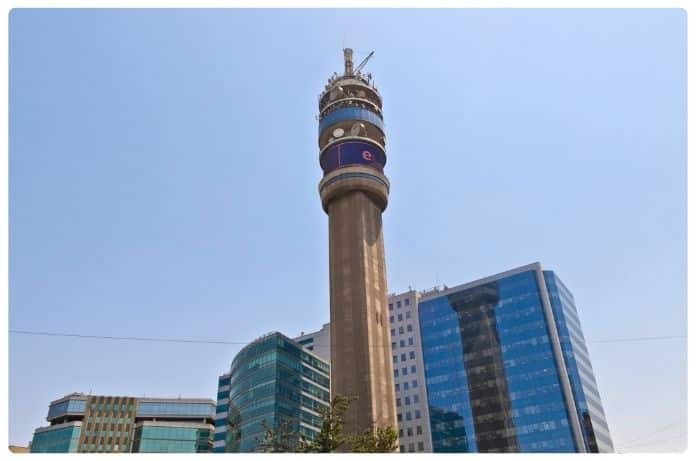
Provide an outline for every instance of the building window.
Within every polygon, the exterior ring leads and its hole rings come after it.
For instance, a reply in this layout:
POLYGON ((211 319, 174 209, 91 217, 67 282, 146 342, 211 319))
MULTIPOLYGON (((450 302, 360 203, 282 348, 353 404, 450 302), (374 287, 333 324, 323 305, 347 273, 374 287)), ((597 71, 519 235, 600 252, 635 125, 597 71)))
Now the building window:
POLYGON ((406 311, 405 316, 406 319, 410 319, 411 317, 411 313, 410 311, 406 311))
POLYGON ((401 361, 404 362, 406 361, 406 355, 407 354, 403 353, 401 355, 401 361))
POLYGON ((407 332, 412 332, 413 330, 412 326, 413 325, 409 324, 407 326, 407 332))
POLYGON ((413 403, 415 404, 419 403, 419 396, 418 394, 414 394, 413 397, 413 403))
POLYGON ((407 436, 411 437, 412 435, 413 437, 413 431, 411 427, 407 428, 407 436))
POLYGON ((394 323, 394 317, 393 315, 388 319, 390 319, 390 323, 394 323))
POLYGON ((412 420, 412 415, 410 411, 405 413, 406 420, 408 421, 412 420))
POLYGON ((418 425, 416 427, 416 434, 418 435, 422 435, 422 426, 418 425))
POLYGON ((406 452, 405 451, 404 445, 400 445, 400 452, 402 453, 406 452))
POLYGON ((401 369, 402 375, 403 376, 407 375, 408 373, 408 369, 405 367, 401 369))
POLYGON ((392 349, 395 349, 396 347, 396 342, 392 342, 392 349))
POLYGON ((409 345, 413 345, 414 344, 413 342, 413 338, 411 337, 408 338, 408 343, 409 345))
POLYGON ((395 385, 395 391, 398 392, 400 391, 400 385, 401 384, 397 383, 395 385))
POLYGON ((398 369, 394 369, 394 377, 398 377, 398 369))
POLYGON ((403 334, 404 333, 404 329, 403 326, 399 326, 399 334, 403 334))
POLYGON ((416 419, 420 419, 421 417, 421 415, 420 410, 416 409, 414 413, 416 419))
POLYGON ((411 359, 415 359, 415 351, 410 351, 409 354, 409 358, 411 359))
POLYGON ((397 301, 396 306, 397 308, 401 308, 401 303, 402 305, 401 301, 397 301))
POLYGON ((393 309, 393 303, 389 303, 388 307, 391 312, 393 309))
POLYGON ((403 314, 398 314, 398 321, 402 321, 403 319, 403 314))
POLYGON ((396 405, 397 407, 401 406, 401 400, 402 399, 398 398, 396 400, 396 405))
POLYGON ((395 329, 391 329, 391 335, 392 337, 395 336, 395 329))
POLYGON ((408 382, 404 382, 403 385, 404 390, 408 390, 409 388, 409 384, 408 382))
POLYGON ((399 429, 399 437, 403 437, 403 429, 399 429))
POLYGON ((402 415, 403 414, 399 413, 397 415, 397 421, 400 422, 402 421, 402 415))
POLYGON ((414 443, 410 443, 409 446, 409 452, 415 452, 414 443))
POLYGON ((407 306, 411 305, 410 304, 410 301, 407 297, 404 301, 404 305, 407 306))
POLYGON ((412 365, 410 370, 412 374, 413 373, 416 373, 416 366, 414 365, 412 365))
POLYGON ((424 452, 424 444, 421 440, 421 442, 418 442, 418 451, 422 452, 423 450, 424 452))
POLYGON ((410 405, 411 403, 410 397, 409 396, 405 396, 404 399, 404 404, 406 405, 410 405))
POLYGON ((413 380, 411 384, 413 388, 416 388, 418 385, 417 380, 413 380))
POLYGON ((397 361, 397 356, 395 355, 393 355, 393 363, 396 363, 397 361))
POLYGON ((405 347, 405 342, 404 340, 400 340, 399 343, 400 347, 405 347))

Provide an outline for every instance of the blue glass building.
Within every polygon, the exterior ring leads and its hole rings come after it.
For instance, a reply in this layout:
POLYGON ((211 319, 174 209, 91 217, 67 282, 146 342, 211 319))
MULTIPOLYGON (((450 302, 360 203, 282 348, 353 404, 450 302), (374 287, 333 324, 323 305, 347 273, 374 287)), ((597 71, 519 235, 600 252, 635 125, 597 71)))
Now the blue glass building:
POLYGON ((330 399, 330 369, 328 364, 317 356, 303 349, 301 345, 278 332, 274 332, 259 338, 243 348, 232 361, 230 372, 219 377, 218 384, 218 403, 215 420, 214 452, 252 452, 261 451, 265 433, 264 425, 279 432, 287 430, 295 434, 288 443, 296 448, 300 435, 311 440, 320 431, 321 421, 318 410, 328 407, 330 399))
POLYGON ((419 315, 433 448, 434 452, 611 452, 613 448, 572 296, 553 272, 544 270, 536 263, 450 289, 423 295, 419 303, 419 315))
POLYGON ((99 396, 73 393, 50 403, 47 419, 51 425, 35 429, 31 449, 32 453, 63 453, 70 452, 93 453, 143 452, 157 453, 189 453, 212 452, 213 434, 214 401, 206 399, 156 398, 140 398, 117 396, 99 396))

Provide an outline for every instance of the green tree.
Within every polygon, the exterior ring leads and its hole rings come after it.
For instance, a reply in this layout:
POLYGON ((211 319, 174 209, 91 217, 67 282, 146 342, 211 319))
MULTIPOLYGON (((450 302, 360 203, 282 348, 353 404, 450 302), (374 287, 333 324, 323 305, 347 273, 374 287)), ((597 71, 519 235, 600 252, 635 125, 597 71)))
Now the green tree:
POLYGON ((298 437, 291 420, 285 419, 280 421, 279 427, 270 427, 265 419, 261 422, 264 430, 264 434, 263 439, 256 438, 258 445, 258 451, 266 453, 272 453, 295 452, 298 444, 298 437))
POLYGON ((299 451, 307 453, 324 453, 333 452, 349 443, 349 439, 343 434, 344 419, 344 415, 351 402, 356 399, 353 397, 336 395, 331 401, 329 406, 318 410, 321 416, 322 422, 320 432, 315 436, 313 440, 308 440, 302 437, 300 443, 299 451))
POLYGON ((358 453, 390 453, 396 451, 398 444, 398 435, 394 428, 389 426, 385 427, 377 427, 365 430, 362 434, 355 436, 351 439, 352 447, 352 451, 358 453))

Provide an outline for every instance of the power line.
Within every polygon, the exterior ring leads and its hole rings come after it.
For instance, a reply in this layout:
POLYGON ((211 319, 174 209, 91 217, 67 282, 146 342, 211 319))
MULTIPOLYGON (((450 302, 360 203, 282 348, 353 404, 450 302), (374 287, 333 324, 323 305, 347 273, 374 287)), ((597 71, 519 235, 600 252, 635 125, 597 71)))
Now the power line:
POLYGON ((651 445, 661 443, 682 435, 683 434, 674 435, 662 440, 653 441, 649 441, 650 438, 665 431, 674 427, 684 425, 684 420, 680 420, 674 422, 658 428, 646 435, 639 437, 635 437, 622 444, 622 446, 615 449, 622 450, 626 448, 630 448, 638 446, 651 445))
POLYGON ((658 336, 646 337, 624 338, 618 338, 612 339, 600 340, 588 341, 591 343, 611 343, 626 342, 649 341, 659 340, 680 339, 684 339, 688 337, 685 335, 675 335, 673 336, 658 336))
POLYGON ((684 424, 683 420, 680 420, 661 427, 653 431, 647 435, 633 438, 623 444, 623 447, 632 446, 636 442, 640 442, 650 438, 655 435, 665 431, 673 427, 684 424))
POLYGON ((628 448, 643 447, 648 447, 657 445, 666 442, 684 437, 686 434, 682 432, 663 439, 660 439, 656 441, 652 441, 641 443, 637 443, 630 445, 626 445, 622 447, 617 448, 617 450, 623 450, 628 448))
POLYGON ((16 330, 9 330, 10 333, 25 335, 36 336, 71 337, 83 339, 103 339, 110 340, 133 341, 161 342, 178 343, 216 344, 231 345, 244 345, 250 343, 251 341, 242 342, 238 341, 206 340, 198 339, 164 338, 124 336, 115 336, 89 335, 69 333, 51 332, 38 331, 16 330))
MULTIPOLYGON (((84 334, 43 331, 17 330, 9 330, 9 333, 16 334, 34 336, 65 337, 70 337, 82 339, 116 340, 125 341, 161 342, 170 343, 205 344, 228 345, 246 345, 253 341, 230 341, 206 339, 163 338, 149 337, 125 336, 88 335, 84 334)), ((591 344, 631 342, 641 342, 662 340, 683 339, 688 337, 684 335, 682 336, 654 336, 608 339, 589 341, 587 342, 591 344)), ((325 345, 314 344, 313 348, 325 348, 331 346, 325 345)), ((370 347, 384 347, 380 345, 373 345, 370 347)), ((456 346, 456 343, 451 346, 456 346)))

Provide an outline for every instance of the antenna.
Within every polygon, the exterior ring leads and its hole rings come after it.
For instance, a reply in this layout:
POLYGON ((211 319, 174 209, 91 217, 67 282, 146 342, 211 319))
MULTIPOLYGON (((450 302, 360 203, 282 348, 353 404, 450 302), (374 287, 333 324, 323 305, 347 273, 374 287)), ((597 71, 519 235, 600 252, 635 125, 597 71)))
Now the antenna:
POLYGON ((374 54, 374 51, 371 51, 365 59, 355 68, 354 73, 359 73, 360 71, 366 64, 369 60, 374 54))
POLYGON ((345 48, 343 49, 344 57, 344 75, 348 76, 352 76, 354 74, 353 69, 353 62, 352 60, 353 50, 349 48, 345 48))

